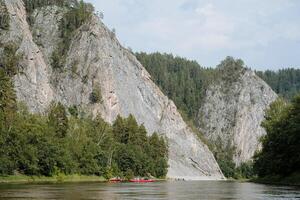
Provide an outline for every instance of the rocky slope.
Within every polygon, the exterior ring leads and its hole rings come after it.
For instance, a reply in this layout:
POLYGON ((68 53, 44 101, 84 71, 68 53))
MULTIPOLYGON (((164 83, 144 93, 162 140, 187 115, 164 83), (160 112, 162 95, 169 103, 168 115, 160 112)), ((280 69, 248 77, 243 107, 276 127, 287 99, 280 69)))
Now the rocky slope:
POLYGON ((59 30, 59 23, 66 9, 55 6, 49 6, 36 9, 32 15, 33 22, 30 27, 26 20, 26 12, 22 0, 5 0, 10 17, 10 30, 0 32, 1 41, 13 42, 19 45, 19 52, 24 56, 20 65, 21 72, 15 78, 15 87, 19 101, 24 101, 32 112, 44 112, 52 101, 59 101, 68 106, 77 105, 83 110, 94 115, 100 114, 107 122, 112 122, 118 114, 125 116, 132 114, 136 117, 139 123, 143 123, 150 133, 156 131, 167 137, 169 148, 169 167, 168 176, 172 178, 201 179, 222 179, 223 176, 212 154, 209 150, 186 125, 178 112, 174 103, 167 98, 152 81, 149 74, 130 52, 121 46, 112 32, 108 30, 105 26, 95 15, 90 21, 79 28, 72 39, 63 70, 58 72, 50 66, 52 53, 61 41, 59 30), (100 88, 103 100, 99 103, 90 102, 90 96, 95 88, 100 88))
POLYGON ((255 152, 259 147, 259 139, 262 135, 266 134, 265 130, 261 127, 261 123, 264 118, 264 111, 277 97, 270 87, 252 71, 243 67, 242 61, 227 58, 219 67, 218 78, 208 88, 205 94, 204 100, 199 111, 198 118, 198 124, 199 128, 205 135, 209 139, 214 142, 221 142, 224 148, 229 145, 230 146, 235 147, 234 160, 237 166, 238 165, 251 159, 255 152))

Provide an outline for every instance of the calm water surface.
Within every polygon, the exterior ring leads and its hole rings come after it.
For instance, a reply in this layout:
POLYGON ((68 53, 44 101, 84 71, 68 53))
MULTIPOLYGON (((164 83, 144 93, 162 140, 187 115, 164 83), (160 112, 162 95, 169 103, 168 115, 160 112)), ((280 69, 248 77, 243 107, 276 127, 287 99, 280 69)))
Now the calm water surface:
POLYGON ((120 183, 116 184, 102 183, 83 183, 61 184, 0 184, 0 199, 68 199, 72 200, 83 199, 102 199, 106 200, 121 199, 181 199, 187 200, 202 199, 216 200, 221 199, 300 199, 300 188, 294 187, 264 185, 260 184, 218 181, 195 181, 191 182, 164 182, 137 184, 133 183, 120 183))

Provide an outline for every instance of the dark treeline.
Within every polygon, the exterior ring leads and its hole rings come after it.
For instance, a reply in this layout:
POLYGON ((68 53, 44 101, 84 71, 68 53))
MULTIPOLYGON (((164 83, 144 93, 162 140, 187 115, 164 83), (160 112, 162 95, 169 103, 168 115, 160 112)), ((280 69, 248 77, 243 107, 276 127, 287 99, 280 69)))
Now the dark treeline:
POLYGON ((164 177, 167 172, 167 158, 168 152, 165 140, 156 133, 149 137, 143 125, 139 126, 132 114, 127 118, 118 117, 112 126, 99 117, 93 119, 89 117, 81 118, 73 116, 68 116, 64 107, 59 103, 51 105, 48 116, 44 116, 35 114, 30 114, 24 107, 19 106, 18 112, 6 114, 0 111, 0 175, 11 175, 18 173, 29 175, 33 175, 54 176, 60 173, 67 174, 96 175, 108 178, 115 176, 125 177, 142 176, 147 176, 164 177))
POLYGON ((263 72, 259 71, 256 72, 258 76, 259 76, 270 85, 273 90, 278 94, 288 100, 291 100, 296 94, 300 92, 300 69, 297 69, 290 68, 286 69, 283 69, 276 71, 267 70, 263 72))
MULTIPOLYGON (((284 100, 280 99, 273 103, 269 109, 266 114, 266 118, 262 125, 266 129, 267 135, 261 139, 262 143, 262 150, 257 153, 254 158, 254 168, 259 177, 274 176, 285 177, 290 176, 296 173, 300 173, 300 94, 293 99, 291 103, 286 103, 284 100)), ((298 181, 299 184, 299 178, 298 181)))
POLYGON ((3 46, 3 53, 0 59, 0 170, 0 175, 10 175, 18 173, 29 175, 38 175, 51 176, 59 174, 70 174, 97 175, 109 178, 112 176, 123 176, 127 177, 138 176, 148 176, 164 177, 167 172, 168 149, 164 139, 155 133, 151 136, 147 136, 147 131, 143 125, 138 125, 134 117, 131 115, 127 118, 121 118, 119 115, 112 126, 99 117, 94 119, 80 113, 76 106, 71 107, 67 109, 60 103, 52 103, 45 115, 35 114, 29 113, 26 107, 17 103, 14 89, 13 78, 18 72, 17 66, 20 56, 16 52, 17 48, 11 44, 3 46))
POLYGON ((168 153, 167 146, 163 138, 156 133, 149 137, 147 135, 147 131, 143 125, 139 126, 132 114, 127 118, 118 117, 112 126, 99 117, 95 119, 88 117, 69 116, 65 108, 59 103, 53 103, 49 109, 49 113, 45 116, 29 113, 24 106, 19 106, 18 111, 14 111, 16 106, 0 112, 0 175, 12 175, 18 173, 29 175, 36 175, 53 176, 59 173, 67 174, 97 175, 109 178, 113 176, 129 177, 136 176, 149 176, 164 177, 167 172, 167 157, 168 153))
POLYGON ((68 116, 68 113, 60 103, 56 104, 52 103, 47 116, 38 115, 29 113, 24 106, 19 106, 18 112, 12 113, 7 113, 0 112, 0 175, 11 175, 18 173, 29 175, 35 175, 52 176, 62 173, 67 175, 71 174, 94 175, 102 176, 109 178, 113 176, 129 177, 136 176, 147 176, 164 177, 167 172, 167 158, 168 152, 165 140, 156 133, 149 137, 143 125, 139 126, 132 114, 127 118, 118 117, 112 126, 105 122, 99 117, 93 119, 89 117, 81 118, 73 116, 68 116))

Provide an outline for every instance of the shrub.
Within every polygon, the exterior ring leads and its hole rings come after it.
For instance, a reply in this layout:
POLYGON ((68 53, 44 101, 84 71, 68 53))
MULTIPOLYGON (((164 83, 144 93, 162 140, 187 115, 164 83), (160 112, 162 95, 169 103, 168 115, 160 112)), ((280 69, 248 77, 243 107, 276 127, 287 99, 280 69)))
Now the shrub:
POLYGON ((93 104, 97 103, 101 103, 103 102, 102 98, 101 89, 100 87, 94 87, 92 93, 90 95, 90 102, 93 104))

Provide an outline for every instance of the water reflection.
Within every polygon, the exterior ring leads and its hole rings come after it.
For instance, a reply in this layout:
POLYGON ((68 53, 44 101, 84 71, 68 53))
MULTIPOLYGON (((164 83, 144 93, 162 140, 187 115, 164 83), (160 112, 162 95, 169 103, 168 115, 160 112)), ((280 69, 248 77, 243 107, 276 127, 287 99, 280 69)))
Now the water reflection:
POLYGON ((85 199, 102 199, 106 200, 121 199, 181 199, 189 200, 192 199, 207 199, 211 200, 232 199, 300 199, 300 188, 292 187, 274 186, 258 184, 220 181, 195 181, 193 182, 167 182, 140 184, 132 183, 120 183, 116 184, 102 183, 88 183, 66 184, 25 184, 21 185, 17 184, 10 184, 0 185, 0 199, 70 199, 74 200, 85 199))

